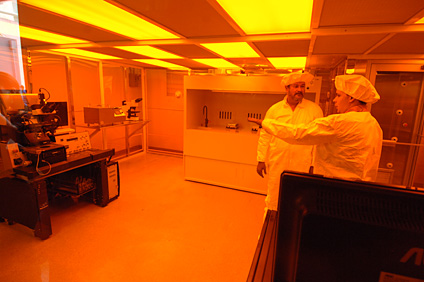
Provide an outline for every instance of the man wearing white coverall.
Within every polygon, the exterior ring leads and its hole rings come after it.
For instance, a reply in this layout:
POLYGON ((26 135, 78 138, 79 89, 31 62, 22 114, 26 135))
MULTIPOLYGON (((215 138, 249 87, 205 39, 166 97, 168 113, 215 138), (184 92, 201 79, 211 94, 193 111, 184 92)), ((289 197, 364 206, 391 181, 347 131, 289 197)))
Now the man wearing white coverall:
MULTIPOLYGON (((257 150, 257 159, 258 163, 257 170, 258 174, 262 177, 266 174, 268 169, 268 189, 265 201, 267 209, 277 210, 280 178, 281 173, 285 170, 290 170, 302 172, 307 172, 312 164, 312 156, 313 146, 303 146, 290 144, 268 133, 264 130, 261 130, 257 150)), ((314 76, 308 73, 296 72, 284 76, 281 83, 288 93, 283 100, 270 107, 265 116, 266 119, 272 119, 281 122, 292 124, 308 123, 316 118, 324 116, 321 109, 317 104, 303 98, 305 91, 305 85, 310 83, 314 76)))
POLYGON ((272 119, 259 120, 255 119, 248 120, 260 124, 269 133, 293 144, 317 145, 314 165, 315 169, 314 173, 323 175, 327 177, 334 177, 355 180, 374 181, 376 180, 382 145, 382 130, 375 118, 368 111, 367 104, 373 104, 381 98, 371 83, 361 75, 340 75, 335 78, 336 96, 333 101, 339 114, 332 115, 314 120, 313 122, 295 125, 272 119))

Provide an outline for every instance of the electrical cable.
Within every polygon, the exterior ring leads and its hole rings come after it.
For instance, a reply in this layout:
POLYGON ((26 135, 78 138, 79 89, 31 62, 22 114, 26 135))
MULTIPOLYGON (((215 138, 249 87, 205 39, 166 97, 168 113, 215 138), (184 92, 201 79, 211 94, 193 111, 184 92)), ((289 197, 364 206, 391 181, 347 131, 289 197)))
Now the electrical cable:
POLYGON ((42 89, 46 91, 49 96, 47 96, 49 97, 45 99, 45 101, 49 100, 51 95, 50 94, 48 90, 44 88, 39 88, 39 90, 40 94, 42 89))
POLYGON ((39 166, 39 164, 41 152, 39 154, 38 152, 37 159, 36 170, 39 175, 41 176, 48 175, 51 171, 52 166, 51 165, 50 163, 44 160, 41 161, 44 162, 48 164, 49 165, 49 169, 48 172, 44 173, 40 170, 38 166, 39 166))

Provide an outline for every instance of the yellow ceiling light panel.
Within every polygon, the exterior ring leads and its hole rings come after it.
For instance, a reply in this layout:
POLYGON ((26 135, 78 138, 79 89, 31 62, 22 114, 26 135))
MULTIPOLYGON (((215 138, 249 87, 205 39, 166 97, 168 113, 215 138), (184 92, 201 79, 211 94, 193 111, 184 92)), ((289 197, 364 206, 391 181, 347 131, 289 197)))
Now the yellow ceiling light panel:
POLYGON ((127 37, 140 40, 147 39, 166 39, 177 38, 179 37, 145 20, 140 18, 135 15, 117 7, 103 0, 46 0, 42 1, 38 0, 20 0, 20 2, 45 10, 83 22, 90 24, 127 37))
POLYGON ((133 61, 135 61, 147 64, 158 66, 170 69, 177 70, 189 70, 189 68, 175 64, 159 60, 153 59, 136 59, 133 61))
POLYGON ((176 55, 159 49, 154 47, 148 46, 116 46, 115 48, 121 49, 130 52, 157 59, 179 59, 183 57, 181 57, 176 55))
POLYGON ((215 59, 193 59, 194 61, 216 68, 240 68, 240 67, 229 62, 223 59, 217 59, 213 58, 215 59))
POLYGON ((45 31, 21 25, 20 28, 20 33, 21 37, 30 39, 40 41, 57 44, 63 44, 84 43, 89 43, 89 41, 87 41, 75 38, 62 35, 45 31))
POLYGON ((121 59, 121 58, 108 55, 94 52, 78 49, 71 48, 67 49, 50 49, 46 51, 51 51, 63 53, 67 54, 80 56, 89 58, 98 59, 121 59))
POLYGON ((275 68, 280 69, 302 69, 305 67, 306 63, 306 57, 269 57, 267 58, 275 68))
POLYGON ((229 58, 249 58, 260 57, 260 56, 248 43, 244 42, 231 42, 229 43, 214 43, 200 44, 204 47, 224 57, 229 58))
POLYGON ((313 0, 264 0, 260 1, 256 0, 216 0, 246 34, 263 34, 282 33, 305 32, 309 32, 310 28, 313 4, 313 0))

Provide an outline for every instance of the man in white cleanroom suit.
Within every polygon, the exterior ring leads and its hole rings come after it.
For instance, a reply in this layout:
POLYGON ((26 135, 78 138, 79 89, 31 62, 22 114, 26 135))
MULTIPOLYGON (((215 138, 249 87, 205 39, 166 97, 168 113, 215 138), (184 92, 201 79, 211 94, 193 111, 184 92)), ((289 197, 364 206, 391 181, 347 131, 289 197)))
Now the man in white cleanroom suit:
MULTIPOLYGON (((265 200, 267 209, 277 210, 280 178, 281 173, 285 170, 292 170, 302 172, 307 172, 312 164, 312 154, 313 146, 303 146, 290 144, 268 133, 264 130, 261 130, 257 148, 257 172, 262 177, 266 174, 268 168, 268 187, 267 196, 265 200)), ((296 72, 284 76, 281 83, 288 93, 283 100, 270 107, 265 116, 266 119, 270 119, 290 124, 308 123, 316 118, 323 116, 322 110, 318 105, 311 101, 303 99, 306 85, 312 81, 313 75, 308 73, 296 72)))
POLYGON ((332 115, 317 119, 311 122, 296 125, 281 122, 275 119, 268 119, 262 120, 248 119, 261 125, 269 133, 293 144, 316 145, 316 152, 314 164, 315 168, 314 173, 323 175, 327 177, 335 177, 353 180, 376 181, 377 174, 382 145, 382 130, 375 118, 368 111, 367 104, 373 104, 381 98, 373 86, 365 77, 358 75, 340 75, 335 78, 336 96, 333 101, 339 114, 332 115))

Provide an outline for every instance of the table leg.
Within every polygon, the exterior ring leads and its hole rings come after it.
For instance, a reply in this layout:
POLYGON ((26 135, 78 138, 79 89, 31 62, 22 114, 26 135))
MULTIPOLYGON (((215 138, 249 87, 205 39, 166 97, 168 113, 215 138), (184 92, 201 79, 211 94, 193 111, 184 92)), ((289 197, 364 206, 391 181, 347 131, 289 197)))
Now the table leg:
POLYGON ((38 219, 35 226, 34 231, 34 235, 39 238, 43 240, 48 238, 52 233, 51 225, 50 214, 48 203, 48 197, 46 183, 45 181, 39 181, 32 184, 34 189, 36 193, 36 197, 38 209, 38 219))

